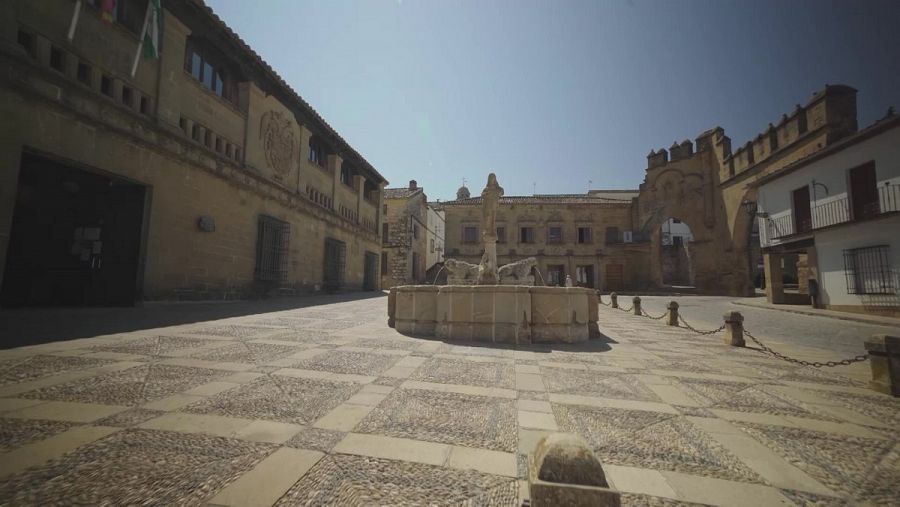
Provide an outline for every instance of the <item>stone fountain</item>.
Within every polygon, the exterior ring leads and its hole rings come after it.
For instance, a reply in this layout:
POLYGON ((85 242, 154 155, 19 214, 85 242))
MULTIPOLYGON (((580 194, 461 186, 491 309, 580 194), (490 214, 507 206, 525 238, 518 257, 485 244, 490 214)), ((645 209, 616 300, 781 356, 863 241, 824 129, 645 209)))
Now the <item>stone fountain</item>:
POLYGON ((532 272, 536 267, 536 259, 528 258, 498 268, 496 246, 496 216, 503 190, 498 183, 495 175, 491 173, 482 194, 482 239, 484 252, 478 265, 449 258, 445 263, 448 274, 448 285, 441 286, 423 285, 398 286, 391 289, 388 300, 388 324, 401 333, 416 336, 435 336, 442 339, 472 340, 499 343, 571 343, 584 341, 597 332, 598 300, 594 290, 574 287, 551 287, 535 286, 532 272))

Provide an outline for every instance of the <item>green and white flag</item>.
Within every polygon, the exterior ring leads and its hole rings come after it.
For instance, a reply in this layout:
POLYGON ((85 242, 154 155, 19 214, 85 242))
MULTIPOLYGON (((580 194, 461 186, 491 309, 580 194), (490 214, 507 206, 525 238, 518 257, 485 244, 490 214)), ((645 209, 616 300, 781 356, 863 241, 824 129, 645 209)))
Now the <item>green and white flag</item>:
POLYGON ((142 51, 145 58, 159 58, 160 26, 162 12, 161 7, 161 0, 148 0, 147 9, 143 25, 140 42, 134 60, 131 73, 131 77, 135 76, 142 51))
POLYGON ((143 39, 143 50, 145 58, 159 58, 159 52, 160 27, 161 9, 161 0, 149 0, 148 4, 147 21, 146 30, 143 39))

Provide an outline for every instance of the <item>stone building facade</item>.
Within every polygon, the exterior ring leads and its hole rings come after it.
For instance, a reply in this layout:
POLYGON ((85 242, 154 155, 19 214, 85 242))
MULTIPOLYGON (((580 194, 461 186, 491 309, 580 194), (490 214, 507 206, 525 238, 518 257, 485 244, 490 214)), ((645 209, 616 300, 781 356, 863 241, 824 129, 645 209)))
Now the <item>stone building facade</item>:
MULTIPOLYGON (((756 218, 756 189, 753 182, 832 145, 857 131, 856 90, 844 85, 828 85, 753 139, 734 150, 722 127, 711 128, 692 141, 675 142, 670 148, 650 151, 644 180, 637 191, 593 191, 583 195, 545 195, 506 197, 500 203, 507 225, 507 244, 497 244, 501 263, 536 255, 542 275, 552 273, 548 285, 557 281, 558 274, 568 274, 586 286, 586 266, 593 265, 593 286, 605 290, 644 290, 688 283, 700 292, 731 295, 752 295, 754 279, 759 279, 761 264, 756 218), (692 238, 678 250, 665 246, 663 225, 675 218, 688 227, 692 238), (581 226, 592 227, 595 236, 589 245, 579 244, 573 234, 581 226), (534 229, 535 239, 521 243, 515 232, 526 224, 534 229), (621 236, 616 241, 605 241, 607 227, 617 227, 621 236), (549 227, 561 227, 563 239, 550 238, 549 227), (672 272, 688 266, 689 274, 672 277, 672 272)), ((443 203, 447 222, 446 257, 475 262, 480 258, 480 235, 466 236, 465 229, 480 226, 477 208, 480 198, 470 198, 468 189, 461 188, 455 201, 443 203)))
POLYGON ((75 3, 61 0, 36 1, 14 0, 0 3, 0 116, 0 261, 4 304, 130 304, 143 299, 222 299, 304 291, 377 288, 380 250, 381 192, 387 181, 200 0, 171 0, 164 3, 160 58, 142 60, 131 75, 147 0, 120 0, 111 25, 103 22, 96 2, 83 2, 75 29, 70 31, 75 3))
POLYGON ((382 224, 381 285, 383 289, 399 285, 417 284, 425 281, 426 265, 426 258, 429 247, 428 216, 428 203, 423 188, 419 187, 414 179, 404 188, 385 188, 384 193, 383 215, 384 219, 382 224))
MULTIPOLYGON (((635 202, 636 229, 641 237, 649 239, 649 259, 659 259, 663 245, 660 225, 671 218, 678 218, 690 228, 693 239, 688 247, 695 286, 703 292, 733 295, 752 295, 754 274, 759 266, 758 248, 754 248, 758 235, 755 223, 756 189, 752 182, 827 147, 857 131, 856 110, 856 89, 841 85, 831 85, 813 94, 807 103, 782 116, 781 120, 734 151, 722 127, 716 127, 703 133, 692 142, 688 140, 673 144, 670 148, 650 151, 645 179, 635 202)), ((661 286, 663 278, 661 263, 653 261, 648 265, 651 288, 661 286)))
MULTIPOLYGON (((575 285, 606 290, 621 290, 628 287, 644 286, 649 282, 644 276, 648 246, 635 241, 632 199, 637 192, 619 191, 611 197, 609 192, 593 191, 587 194, 566 195, 501 196, 497 218, 497 256, 500 265, 531 257, 537 258, 536 284, 541 285, 563 285, 569 275, 575 285)), ((482 256, 481 226, 481 197, 469 197, 441 203, 446 219, 446 257, 477 264, 482 256)), ((461 189, 458 195, 467 195, 469 191, 461 189)))

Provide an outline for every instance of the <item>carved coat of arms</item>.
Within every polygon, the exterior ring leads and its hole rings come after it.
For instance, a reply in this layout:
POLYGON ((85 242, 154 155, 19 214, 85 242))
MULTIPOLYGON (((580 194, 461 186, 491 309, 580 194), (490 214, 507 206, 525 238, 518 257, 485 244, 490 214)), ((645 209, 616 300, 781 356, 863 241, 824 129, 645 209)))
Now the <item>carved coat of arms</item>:
POLYGON ((260 124, 260 137, 267 162, 279 175, 285 175, 290 172, 294 146, 294 135, 290 120, 279 112, 270 111, 263 114, 260 124))

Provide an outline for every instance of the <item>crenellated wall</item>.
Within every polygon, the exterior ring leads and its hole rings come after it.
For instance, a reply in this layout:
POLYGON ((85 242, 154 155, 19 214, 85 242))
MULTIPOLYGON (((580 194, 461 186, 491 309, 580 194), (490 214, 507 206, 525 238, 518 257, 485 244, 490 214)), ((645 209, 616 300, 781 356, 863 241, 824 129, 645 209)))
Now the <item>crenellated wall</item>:
MULTIPOLYGON (((651 237, 651 259, 658 257, 660 252, 659 225, 668 218, 678 218, 689 225, 696 239, 691 245, 691 257, 697 287, 704 291, 739 295, 751 293, 750 281, 752 269, 749 256, 752 218, 748 210, 756 199, 755 192, 748 189, 747 183, 778 170, 857 131, 856 108, 856 89, 843 85, 828 85, 812 95, 805 105, 799 105, 791 112, 733 151, 731 140, 720 126, 710 129, 696 138, 694 144, 687 140, 672 145, 669 149, 652 150, 648 155, 645 180, 640 186, 636 219, 644 236, 651 237)), ((657 284, 662 284, 662 273, 657 262, 651 262, 651 279, 657 284)))

